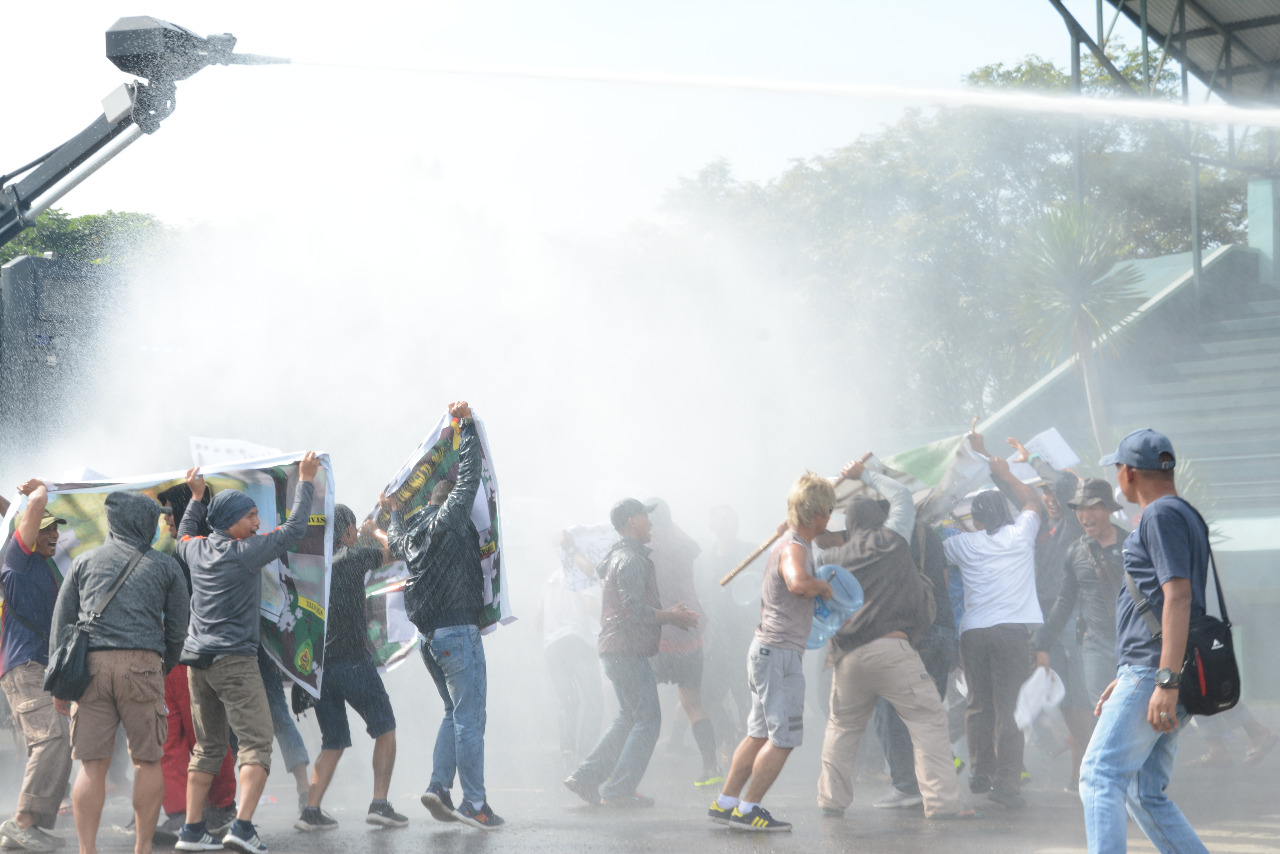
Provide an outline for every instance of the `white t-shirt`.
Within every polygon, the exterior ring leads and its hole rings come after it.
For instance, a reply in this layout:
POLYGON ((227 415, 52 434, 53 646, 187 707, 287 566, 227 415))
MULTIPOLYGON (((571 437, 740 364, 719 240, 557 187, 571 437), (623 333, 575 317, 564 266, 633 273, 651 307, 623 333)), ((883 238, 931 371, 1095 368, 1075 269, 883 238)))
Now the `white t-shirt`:
POLYGON ((991 535, 984 531, 963 533, 944 540, 944 553, 949 562, 959 567, 963 579, 965 611, 959 632, 1005 624, 1043 624, 1043 615, 1038 603, 1035 580, 1035 545, 1040 526, 1040 517, 1035 511, 1022 511, 1012 524, 1003 527, 991 535))

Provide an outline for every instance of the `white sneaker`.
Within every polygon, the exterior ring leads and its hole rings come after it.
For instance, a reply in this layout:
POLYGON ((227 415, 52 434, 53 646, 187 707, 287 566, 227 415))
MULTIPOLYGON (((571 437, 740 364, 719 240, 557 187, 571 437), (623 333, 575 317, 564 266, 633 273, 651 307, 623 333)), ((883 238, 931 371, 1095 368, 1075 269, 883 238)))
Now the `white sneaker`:
POLYGON ((255 828, 254 832, 247 835, 247 838, 236 835, 234 830, 228 831, 222 840, 222 846, 247 854, 267 854, 268 849, 258 835, 255 828))
POLYGON ((890 794, 873 802, 872 807, 883 809, 896 809, 916 807, 922 804, 922 796, 918 794, 907 794, 894 789, 890 794))
POLYGON ((224 844, 213 837, 206 831, 200 838, 195 840, 184 838, 180 831, 178 840, 174 846, 175 850, 182 851, 193 851, 197 852, 222 850, 224 844))

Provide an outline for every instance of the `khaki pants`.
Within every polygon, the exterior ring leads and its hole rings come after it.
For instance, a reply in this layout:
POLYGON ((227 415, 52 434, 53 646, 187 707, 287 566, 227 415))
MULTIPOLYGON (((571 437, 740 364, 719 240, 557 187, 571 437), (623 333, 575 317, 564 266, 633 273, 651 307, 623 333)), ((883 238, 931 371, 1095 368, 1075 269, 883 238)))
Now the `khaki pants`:
POLYGON ((62 801, 66 793, 72 764, 68 719, 55 710, 53 697, 42 688, 46 668, 36 662, 30 661, 9 670, 0 677, 0 683, 25 740, 28 754, 17 810, 33 814, 39 827, 52 828, 62 801))
POLYGON ((860 740, 875 709, 877 699, 882 697, 894 707, 909 731, 913 745, 915 768, 926 816, 953 814, 962 809, 948 735, 947 720, 936 688, 917 653, 905 639, 881 638, 846 653, 836 665, 832 686, 829 718, 824 737, 818 801, 821 808, 844 810, 853 800, 851 776, 860 740))
POLYGON ((206 669, 188 668, 192 718, 197 743, 187 769, 217 776, 229 746, 229 728, 235 731, 238 741, 237 766, 258 765, 270 772, 273 729, 267 697, 256 656, 227 655, 206 669))

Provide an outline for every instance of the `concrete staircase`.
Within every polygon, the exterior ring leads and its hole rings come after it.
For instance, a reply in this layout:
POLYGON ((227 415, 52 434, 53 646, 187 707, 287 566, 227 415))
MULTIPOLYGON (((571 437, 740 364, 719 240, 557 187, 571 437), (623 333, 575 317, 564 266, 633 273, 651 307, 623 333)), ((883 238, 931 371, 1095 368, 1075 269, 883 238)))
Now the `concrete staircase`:
POLYGON ((1178 453, 1180 471, 1185 462, 1211 498, 1217 514, 1233 516, 1280 516, 1280 299, 1261 299, 1216 309, 1215 318, 1201 322, 1197 339, 1178 344, 1170 361, 1156 367, 1144 383, 1126 385, 1125 399, 1113 402, 1116 423, 1151 425, 1170 436, 1178 453))

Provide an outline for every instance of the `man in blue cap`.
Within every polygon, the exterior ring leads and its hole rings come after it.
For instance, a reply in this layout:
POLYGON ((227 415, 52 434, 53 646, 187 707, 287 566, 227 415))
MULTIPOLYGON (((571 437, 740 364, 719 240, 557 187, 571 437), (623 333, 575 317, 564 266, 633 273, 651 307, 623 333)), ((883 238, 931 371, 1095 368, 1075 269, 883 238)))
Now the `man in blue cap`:
POLYGON ((1124 569, 1162 627, 1159 635, 1152 634, 1126 584, 1120 589, 1116 606, 1118 676, 1104 692, 1095 709, 1098 721, 1081 766, 1080 787, 1090 854, 1126 851, 1127 814, 1131 816, 1159 851, 1183 854, 1208 853, 1183 813, 1166 794, 1176 750, 1179 725, 1187 713, 1177 702, 1191 616, 1204 614, 1209 547, 1208 530, 1196 510, 1177 495, 1174 479, 1175 456, 1169 439, 1146 427, 1131 433, 1099 465, 1115 465, 1119 486, 1126 499, 1143 508, 1138 526, 1124 541, 1124 569))
POLYGON ((178 531, 178 554, 190 568, 192 591, 190 615, 182 662, 187 665, 196 743, 188 769, 187 818, 174 848, 183 851, 212 851, 226 847, 248 854, 265 854, 266 850, 251 821, 269 774, 273 731, 268 701, 257 660, 262 588, 261 569, 293 548, 306 535, 319 459, 308 451, 299 464, 294 504, 285 524, 263 536, 255 536, 260 524, 256 503, 240 490, 224 489, 217 493, 206 509, 202 501, 207 487, 198 468, 189 471, 185 480, 193 493, 178 531), (228 749, 229 726, 238 739, 237 762, 241 793, 237 818, 220 841, 209 833, 203 820, 208 791, 228 749), (208 537, 196 536, 206 518, 212 532, 208 537))

